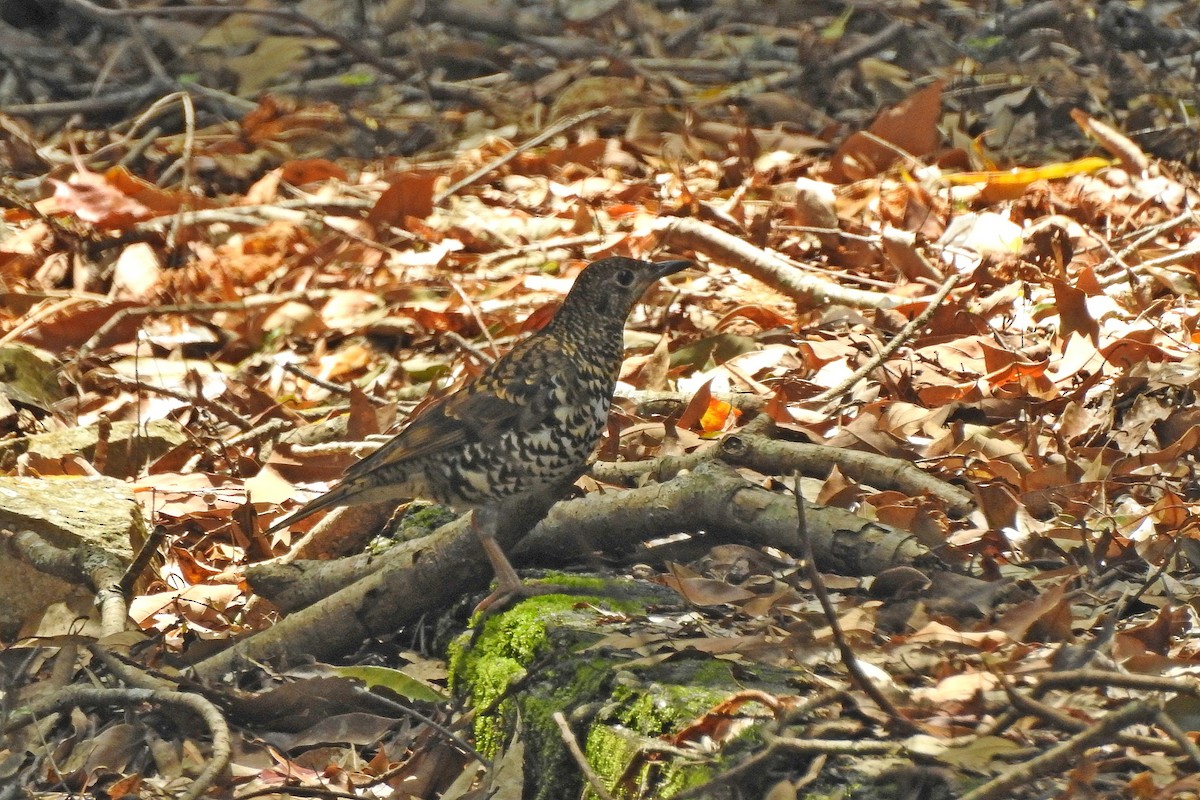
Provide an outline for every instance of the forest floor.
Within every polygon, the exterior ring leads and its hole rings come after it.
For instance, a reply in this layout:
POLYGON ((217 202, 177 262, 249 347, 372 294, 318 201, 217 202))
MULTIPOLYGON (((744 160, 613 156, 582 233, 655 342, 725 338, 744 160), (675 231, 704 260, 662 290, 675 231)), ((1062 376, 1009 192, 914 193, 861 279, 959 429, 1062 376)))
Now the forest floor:
MULTIPOLYGON (((621 0, 247 4, 247 9, 45 0, 0 4, 0 465, 7 480, 113 477, 156 528, 130 533, 153 557, 113 593, 85 626, 76 612, 30 614, 1 653, 0 797, 189 797, 248 797, 278 791, 359 797, 535 796, 540 775, 512 766, 517 740, 467 744, 480 700, 447 689, 449 646, 487 585, 475 562, 417 561, 442 593, 398 601, 387 631, 335 619, 299 665, 287 641, 252 649, 297 617, 246 574, 284 560, 359 552, 385 520, 349 522, 323 541, 309 522, 268 537, 263 530, 335 482, 369 436, 391 432, 545 322, 585 263, 611 255, 696 262, 651 292, 631 320, 617 403, 595 465, 529 540, 583 540, 551 565, 551 543, 518 550, 519 568, 599 563, 670 593, 682 608, 660 645, 647 645, 645 615, 602 639, 635 661, 693 659, 796 672, 830 691, 731 693, 685 724, 660 718, 638 767, 683 750, 711 767, 689 796, 793 798, 820 787, 827 797, 1184 798, 1200 792, 1198 586, 1200 558, 1200 220, 1196 218, 1198 8, 1191 4, 987 3, 872 5, 621 0), (913 541, 890 562, 848 553, 812 520, 817 575, 782 533, 737 524, 698 490, 709 463, 725 465, 762 508, 783 509, 798 476, 806 499, 913 541), (886 753, 894 768, 862 787, 835 789, 856 759, 886 753), (233 681, 216 652, 234 640, 247 658, 233 681), (739 739, 738 715, 763 720, 772 727, 762 740, 739 739), (646 503, 645 528, 613 519, 646 503)), ((655 798, 682 791, 605 775, 579 757, 577 791, 655 798)), ((38 546, 6 534, 7 559, 39 562, 38 546)), ((596 605, 597 626, 619 611, 596 605)))

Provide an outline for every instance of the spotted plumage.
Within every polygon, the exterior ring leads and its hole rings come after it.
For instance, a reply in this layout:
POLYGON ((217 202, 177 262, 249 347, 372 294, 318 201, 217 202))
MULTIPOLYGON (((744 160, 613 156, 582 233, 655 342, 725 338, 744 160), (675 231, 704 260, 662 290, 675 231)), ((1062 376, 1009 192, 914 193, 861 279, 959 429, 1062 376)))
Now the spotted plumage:
MULTIPOLYGON (((623 353, 623 328, 631 309, 648 287, 661 278, 690 266, 689 261, 648 262, 613 256, 586 266, 551 321, 483 371, 474 381, 423 410, 403 430, 374 453, 349 468, 338 485, 271 528, 272 532, 327 508, 353 504, 426 498, 460 508, 488 511, 503 499, 549 488, 577 473, 594 449, 604 428, 623 353)), ((475 524, 503 587, 512 591, 515 575, 483 524, 475 524)))

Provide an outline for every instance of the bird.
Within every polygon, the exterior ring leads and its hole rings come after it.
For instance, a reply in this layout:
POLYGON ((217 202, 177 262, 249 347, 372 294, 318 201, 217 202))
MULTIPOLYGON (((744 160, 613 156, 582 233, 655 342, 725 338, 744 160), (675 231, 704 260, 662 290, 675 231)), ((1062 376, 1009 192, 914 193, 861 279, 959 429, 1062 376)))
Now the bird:
POLYGON ((476 609, 523 592, 520 580, 495 538, 500 503, 522 495, 546 491, 577 476, 593 452, 605 427, 624 351, 623 334, 628 315, 647 289, 662 278, 693 266, 685 259, 653 262, 624 257, 608 257, 589 264, 579 274, 559 308, 543 328, 524 339, 467 384, 427 406, 376 451, 349 467, 336 485, 266 530, 269 535, 323 510, 341 506, 391 501, 397 504, 419 497, 471 513, 471 526, 495 572, 496 588, 476 609))

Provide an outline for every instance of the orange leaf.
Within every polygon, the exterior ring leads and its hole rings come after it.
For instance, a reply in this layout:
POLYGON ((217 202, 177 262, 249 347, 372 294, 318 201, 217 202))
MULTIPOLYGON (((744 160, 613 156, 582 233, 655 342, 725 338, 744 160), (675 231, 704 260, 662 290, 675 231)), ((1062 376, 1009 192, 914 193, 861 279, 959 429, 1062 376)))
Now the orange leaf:
POLYGON ((731 413, 735 419, 742 413, 728 403, 719 399, 710 397, 707 407, 700 419, 700 427, 705 432, 716 432, 726 429, 731 413))
POLYGON ((1033 362, 1027 361, 1015 353, 992 346, 985 342, 979 342, 983 352, 987 372, 986 377, 991 387, 998 387, 1017 380, 1023 377, 1041 377, 1049 366, 1048 360, 1033 362))
POLYGON ((943 175, 942 180, 952 185, 966 185, 985 184, 980 198, 987 203, 1020 198, 1031 183, 1036 181, 1060 179, 1093 173, 1111 166, 1111 161, 1097 157, 1087 157, 1068 162, 1060 162, 1032 168, 1016 168, 1004 171, 977 171, 943 175))
POLYGON ((932 153, 938 144, 940 136, 937 125, 941 109, 941 97, 944 81, 939 79, 911 95, 896 106, 882 111, 869 128, 868 133, 856 132, 846 139, 838 149, 832 160, 832 176, 836 181, 858 180, 878 174, 904 155, 920 157, 932 153))
POLYGON ((410 171, 389 176, 388 185, 367 216, 367 220, 371 225, 390 224, 403 227, 407 217, 424 219, 432 213, 434 188, 438 174, 433 172, 416 172, 410 171))
POLYGON ((316 158, 314 159, 301 159, 289 161, 283 164, 281 168, 282 179, 293 186, 300 186, 330 179, 347 180, 347 174, 343 168, 325 159, 316 158))
POLYGON ((1078 333, 1091 339, 1094 345, 1099 345, 1099 325, 1087 309, 1085 292, 1056 279, 1050 279, 1055 297, 1055 303, 1059 311, 1060 319, 1059 337, 1063 340, 1069 339, 1071 333, 1078 333))
POLYGON ((157 215, 175 214, 181 207, 196 208, 210 208, 216 205, 210 200, 199 198, 189 194, 167 191, 132 174, 121 166, 114 166, 104 172, 104 181, 129 198, 139 203, 157 215))

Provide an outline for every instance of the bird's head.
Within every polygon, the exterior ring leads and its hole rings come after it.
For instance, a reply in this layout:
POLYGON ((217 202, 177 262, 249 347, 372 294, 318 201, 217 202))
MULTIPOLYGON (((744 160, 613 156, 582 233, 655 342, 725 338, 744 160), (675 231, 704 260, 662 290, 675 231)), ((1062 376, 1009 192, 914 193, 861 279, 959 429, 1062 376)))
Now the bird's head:
POLYGON ((692 266, 692 262, 681 260, 650 262, 622 257, 610 257, 591 263, 580 273, 558 313, 587 319, 611 321, 622 327, 633 307, 649 287, 661 278, 692 266))

